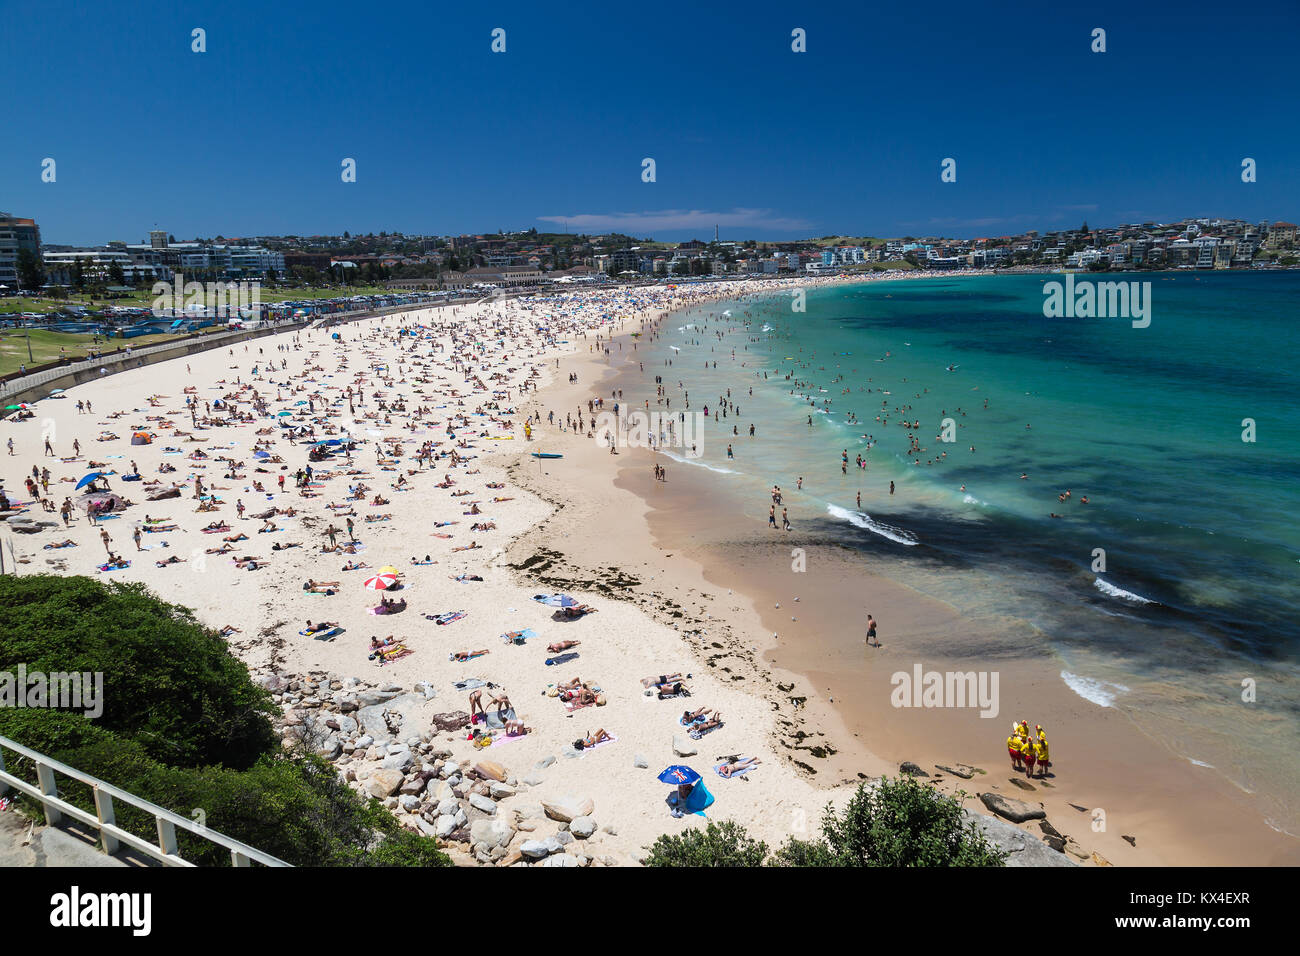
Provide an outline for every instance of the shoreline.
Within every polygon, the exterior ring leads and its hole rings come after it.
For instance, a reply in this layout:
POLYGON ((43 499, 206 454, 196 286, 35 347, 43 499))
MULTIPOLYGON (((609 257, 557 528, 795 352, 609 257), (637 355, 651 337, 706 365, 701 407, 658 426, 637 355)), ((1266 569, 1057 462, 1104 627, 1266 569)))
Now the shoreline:
MULTIPOLYGON (((836 701, 834 725, 850 729, 832 734, 842 755, 856 746, 859 758, 897 768, 901 761, 953 764, 959 761, 988 769, 987 788, 1044 805, 1058 827, 1072 827, 1083 847, 1091 845, 1106 861, 1123 865, 1240 865, 1243 858, 1286 864, 1300 858, 1295 845, 1288 846, 1231 784, 1164 750, 1119 711, 1093 706, 1061 686, 1059 661, 1040 653, 1001 664, 1003 680, 1018 689, 1017 707, 1029 714, 1052 713, 1054 757, 1067 752, 1071 774, 1033 782, 1033 794, 1019 793, 1001 750, 990 744, 1001 726, 995 719, 964 726, 939 712, 899 711, 887 705, 890 688, 885 673, 872 674, 872 685, 861 684, 860 646, 844 639, 819 639, 818 634, 860 632, 860 624, 838 598, 844 593, 869 593, 872 612, 890 624, 891 646, 880 658, 898 663, 900 652, 920 650, 925 669, 970 668, 970 662, 946 652, 943 628, 970 627, 952 608, 893 581, 848 566, 847 549, 831 572, 805 576, 793 590, 788 582, 789 548, 762 541, 761 523, 730 502, 705 468, 673 467, 668 483, 649 478, 650 462, 664 459, 641 448, 620 455, 616 485, 636 494, 646 508, 646 525, 656 545, 705 568, 705 581, 743 594, 760 617, 763 634, 792 630, 793 641, 768 641, 763 656, 767 662, 818 687, 818 699, 836 701), (1110 825, 1104 833, 1094 833, 1088 808, 1104 808, 1110 825), (800 609, 797 626, 775 605, 803 593, 803 602, 783 606, 800 609), (736 561, 737 548, 757 551, 760 557, 747 562, 736 561), (1133 773, 1139 773, 1142 797, 1133 795, 1133 773), (871 738, 854 728, 881 730, 871 738)), ((635 365, 624 364, 601 380, 604 387, 621 384, 626 392, 638 378, 635 365)), ((975 789, 970 784, 949 778, 940 788, 975 789)), ((634 406, 641 394, 628 392, 634 406)))

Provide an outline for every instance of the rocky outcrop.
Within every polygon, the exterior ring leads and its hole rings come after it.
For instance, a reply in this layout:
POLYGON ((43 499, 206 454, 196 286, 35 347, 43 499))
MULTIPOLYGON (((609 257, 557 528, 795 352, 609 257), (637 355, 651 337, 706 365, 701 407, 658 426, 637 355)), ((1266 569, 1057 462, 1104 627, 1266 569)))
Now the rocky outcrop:
POLYGON ((1046 812, 1039 807, 1035 807, 1015 799, 992 793, 981 793, 978 798, 991 812, 1015 823, 1021 823, 1031 820, 1046 818, 1046 812))
MULTIPOLYGON (((593 815, 593 800, 568 795, 542 804, 518 806, 521 783, 502 762, 486 759, 454 760, 452 750, 436 737, 439 732, 458 731, 469 715, 455 713, 416 717, 416 708, 436 695, 429 683, 409 694, 396 684, 370 685, 354 677, 342 679, 323 673, 300 674, 273 672, 256 675, 257 683, 268 691, 282 712, 275 726, 286 747, 304 747, 332 762, 348 785, 383 804, 407 830, 433 838, 460 865, 584 867, 592 864, 617 865, 616 858, 587 845, 601 843, 601 832, 593 815), (548 817, 556 829, 549 836, 537 832, 548 817)), ((554 756, 543 759, 523 782, 532 787, 545 782, 539 771, 555 764, 554 756)))
POLYGON ((1008 853, 1006 865, 1010 867, 1066 867, 1078 865, 1067 856, 1051 847, 1045 842, 1009 823, 965 809, 963 813, 967 821, 974 823, 992 845, 1008 853))

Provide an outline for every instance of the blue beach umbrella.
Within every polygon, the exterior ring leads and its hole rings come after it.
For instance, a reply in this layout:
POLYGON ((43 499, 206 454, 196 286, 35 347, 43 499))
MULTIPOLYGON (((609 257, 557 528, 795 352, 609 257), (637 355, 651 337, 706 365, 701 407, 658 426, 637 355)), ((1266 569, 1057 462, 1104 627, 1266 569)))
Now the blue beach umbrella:
POLYGON ((270 457, 270 453, 263 450, 259 450, 254 452, 254 457, 262 459, 270 457))
POLYGON ((284 417, 292 415, 292 412, 285 410, 277 413, 277 417, 284 417))
POLYGON ((79 490, 83 487, 90 484, 104 475, 102 474, 104 473, 96 471, 85 475, 76 485, 74 490, 79 490))
POLYGON ((701 775, 689 767, 682 765, 674 765, 667 768, 658 775, 658 780, 662 783, 672 785, 692 785, 700 781, 701 775))

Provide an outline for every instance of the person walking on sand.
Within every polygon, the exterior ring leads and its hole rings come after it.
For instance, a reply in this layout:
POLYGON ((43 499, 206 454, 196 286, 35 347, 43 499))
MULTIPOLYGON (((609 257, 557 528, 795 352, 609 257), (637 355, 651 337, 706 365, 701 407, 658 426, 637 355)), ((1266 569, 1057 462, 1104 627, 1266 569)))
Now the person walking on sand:
POLYGON ((142 550, 142 534, 140 528, 137 526, 133 531, 132 537, 138 552, 142 550))
POLYGON ((106 529, 101 528, 101 539, 107 553, 111 554, 111 551, 109 547, 111 540, 110 536, 106 529))
POLYGON ((782 529, 785 531, 791 531, 791 526, 788 517, 788 509, 783 508, 782 515, 782 529))
POLYGON ((866 625, 867 629, 864 643, 870 645, 879 646, 877 634, 877 623, 872 615, 868 612, 866 625))
POLYGON ((49 438, 47 436, 44 441, 44 448, 46 456, 53 456, 54 452, 49 438))
POLYGON ((771 505, 769 509, 769 526, 776 529, 775 505, 771 505))

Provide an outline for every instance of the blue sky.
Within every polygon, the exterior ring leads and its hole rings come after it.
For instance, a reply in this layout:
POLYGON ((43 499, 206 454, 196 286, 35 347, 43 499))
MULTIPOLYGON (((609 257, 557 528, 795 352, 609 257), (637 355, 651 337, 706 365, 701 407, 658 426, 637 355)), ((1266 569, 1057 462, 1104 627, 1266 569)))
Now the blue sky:
POLYGON ((7 5, 0 85, 7 93, 0 150, 0 209, 37 220, 47 243, 139 242, 154 227, 179 237, 389 231, 455 233, 535 228, 705 239, 719 222, 723 238, 931 234, 970 236, 1201 215, 1295 220, 1300 214, 1300 71, 1295 70, 1300 4, 1177 4, 1160 13, 1128 2, 1057 11, 1038 3, 919 5, 766 4, 552 4, 314 3, 305 7, 250 2, 90 4, 53 2, 7 5), (940 183, 940 161, 957 160, 957 182, 940 183), (1242 158, 1256 159, 1258 182, 1241 183, 1242 158), (1094 27, 1107 29, 1107 53, 1089 50, 1094 27), (190 52, 194 27, 206 29, 207 53, 190 52), (506 53, 491 53, 491 30, 506 29, 506 53), (357 182, 340 181, 344 157, 357 160, 357 182), (807 32, 807 53, 791 52, 791 30, 807 32), (57 162, 57 182, 40 182, 45 157, 57 162), (645 156, 656 160, 656 183, 640 180, 645 156))

